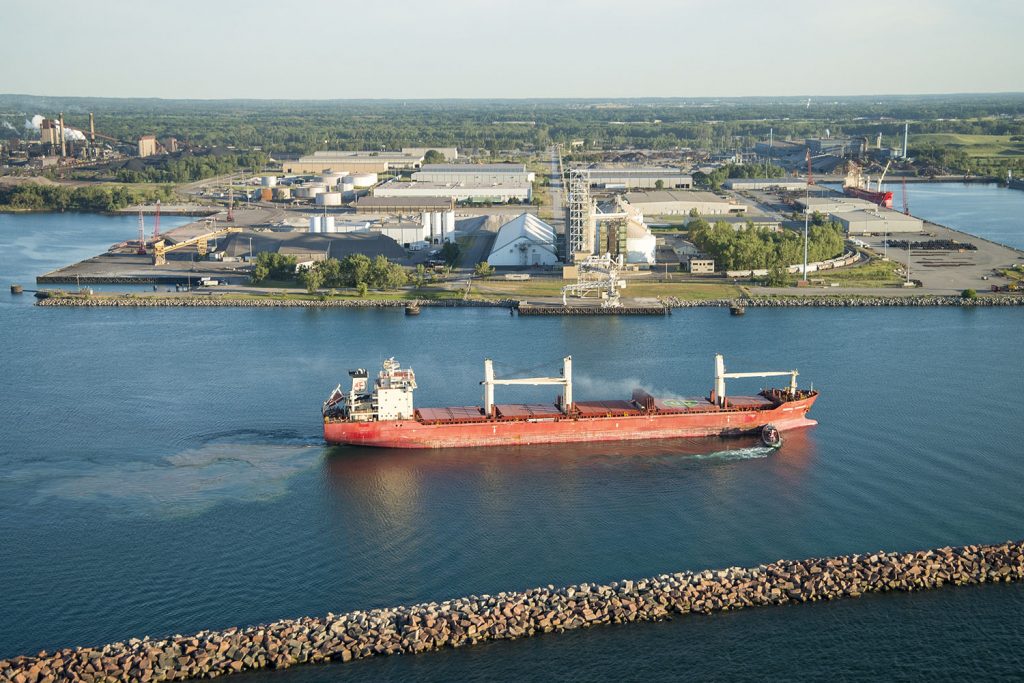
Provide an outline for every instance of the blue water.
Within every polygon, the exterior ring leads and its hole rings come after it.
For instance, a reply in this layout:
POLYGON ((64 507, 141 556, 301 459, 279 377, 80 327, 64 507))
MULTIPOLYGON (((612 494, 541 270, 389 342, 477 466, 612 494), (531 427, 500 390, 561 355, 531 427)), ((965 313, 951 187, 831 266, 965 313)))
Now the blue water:
MULTIPOLYGON (((46 249, 52 230, 87 255, 130 234, 130 221, 103 217, 0 216, 0 413, 3 419, 0 457, 0 584, 3 588, 0 657, 68 644, 85 644, 541 585, 627 577, 818 555, 1002 540, 1022 536, 1024 465, 1020 455, 1023 310, 896 309, 762 310, 737 319, 718 309, 679 311, 667 318, 528 319, 489 309, 428 309, 412 320, 395 311, 203 309, 41 309, 7 293, 7 284, 67 261, 66 252, 46 249), (483 357, 493 357, 498 373, 556 368, 562 355, 573 354, 578 399, 626 396, 632 387, 691 395, 709 391, 714 353, 723 352, 731 370, 800 368, 801 381, 821 390, 814 429, 789 435, 782 450, 771 454, 742 439, 414 452, 322 447, 318 404, 351 366, 375 367, 388 354, 416 368, 419 405, 478 403, 483 357)), ((1024 589, 998 586, 682 619, 669 624, 603 629, 445 653, 269 674, 276 679, 575 679, 824 677, 1019 676, 1024 589)), ((498 397, 550 400, 553 389, 504 389, 498 397)))

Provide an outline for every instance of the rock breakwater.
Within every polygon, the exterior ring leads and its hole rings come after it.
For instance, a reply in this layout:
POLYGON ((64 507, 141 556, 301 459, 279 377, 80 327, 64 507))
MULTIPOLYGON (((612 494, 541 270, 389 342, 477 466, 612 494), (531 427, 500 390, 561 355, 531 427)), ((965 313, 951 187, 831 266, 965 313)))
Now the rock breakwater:
POLYGON ((519 304, 516 300, 497 300, 493 301, 452 299, 448 300, 408 299, 330 299, 320 300, 261 298, 223 298, 214 295, 204 296, 191 295, 181 296, 51 296, 36 302, 40 306, 107 307, 197 307, 291 308, 403 308, 415 304, 421 307, 493 307, 514 308, 519 304))
POLYGON ((27 683, 59 681, 161 681, 208 678, 259 668, 284 668, 303 663, 344 662, 382 655, 413 654, 495 640, 517 638, 607 624, 659 621, 691 613, 703 614, 761 606, 793 604, 856 597, 866 593, 921 591, 945 586, 1021 581, 1024 577, 1024 540, 994 545, 971 545, 905 553, 891 552, 779 561, 754 567, 685 572, 606 584, 586 583, 557 588, 552 586, 389 608, 279 621, 264 625, 156 639, 134 639, 98 647, 68 648, 0 661, 0 680, 27 683))

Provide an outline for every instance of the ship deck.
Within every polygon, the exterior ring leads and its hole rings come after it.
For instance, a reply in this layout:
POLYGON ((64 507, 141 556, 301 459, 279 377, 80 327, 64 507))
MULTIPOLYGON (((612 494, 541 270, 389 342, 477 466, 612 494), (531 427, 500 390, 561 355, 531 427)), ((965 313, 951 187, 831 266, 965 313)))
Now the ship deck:
MULTIPOLYGON (((495 417, 488 417, 480 406, 425 407, 415 409, 415 420, 423 424, 462 424, 486 422, 555 421, 566 419, 579 420, 648 415, 673 415, 703 413, 741 412, 773 409, 786 401, 782 393, 769 390, 765 394, 753 396, 729 396, 725 407, 718 406, 707 397, 650 398, 643 405, 634 401, 622 400, 576 401, 572 414, 565 415, 556 404, 520 403, 495 404, 495 417)), ((809 397, 813 392, 801 392, 797 399, 809 397)))

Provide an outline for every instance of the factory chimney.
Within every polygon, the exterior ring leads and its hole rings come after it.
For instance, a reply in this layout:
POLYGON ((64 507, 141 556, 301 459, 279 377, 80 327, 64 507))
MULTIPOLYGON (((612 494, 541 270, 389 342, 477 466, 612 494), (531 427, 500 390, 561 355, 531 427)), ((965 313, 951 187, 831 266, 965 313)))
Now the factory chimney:
POLYGON ((67 155, 66 152, 65 129, 63 113, 60 113, 59 118, 59 127, 60 141, 61 157, 65 159, 67 155))
POLYGON ((90 138, 90 142, 95 144, 95 133, 94 120, 94 116, 91 111, 89 114, 90 138))

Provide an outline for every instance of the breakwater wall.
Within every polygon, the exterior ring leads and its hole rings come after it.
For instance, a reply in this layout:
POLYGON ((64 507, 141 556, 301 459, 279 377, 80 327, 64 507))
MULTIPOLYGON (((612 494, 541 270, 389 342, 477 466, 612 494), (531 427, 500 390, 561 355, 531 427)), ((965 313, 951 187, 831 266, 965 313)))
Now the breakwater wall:
POLYGON ((514 308, 518 306, 518 300, 468 300, 454 299, 450 300, 404 299, 331 299, 319 300, 258 298, 224 298, 211 294, 206 295, 130 296, 51 296, 39 300, 36 305, 43 306, 109 307, 214 307, 259 308, 403 308, 415 304, 421 307, 489 307, 514 308))
POLYGON ((270 624, 161 639, 134 639, 98 647, 68 648, 0 661, 0 680, 20 683, 61 680, 98 681, 162 681, 213 677, 253 669, 284 668, 303 663, 346 662, 375 656, 422 653, 439 649, 610 624, 659 621, 690 613, 705 614, 760 606, 783 605, 857 597, 866 593, 907 592, 957 585, 1024 581, 1024 540, 995 545, 973 545, 903 553, 891 552, 779 561, 754 567, 685 572, 602 584, 585 583, 559 588, 551 586, 406 606, 279 621, 270 624))

